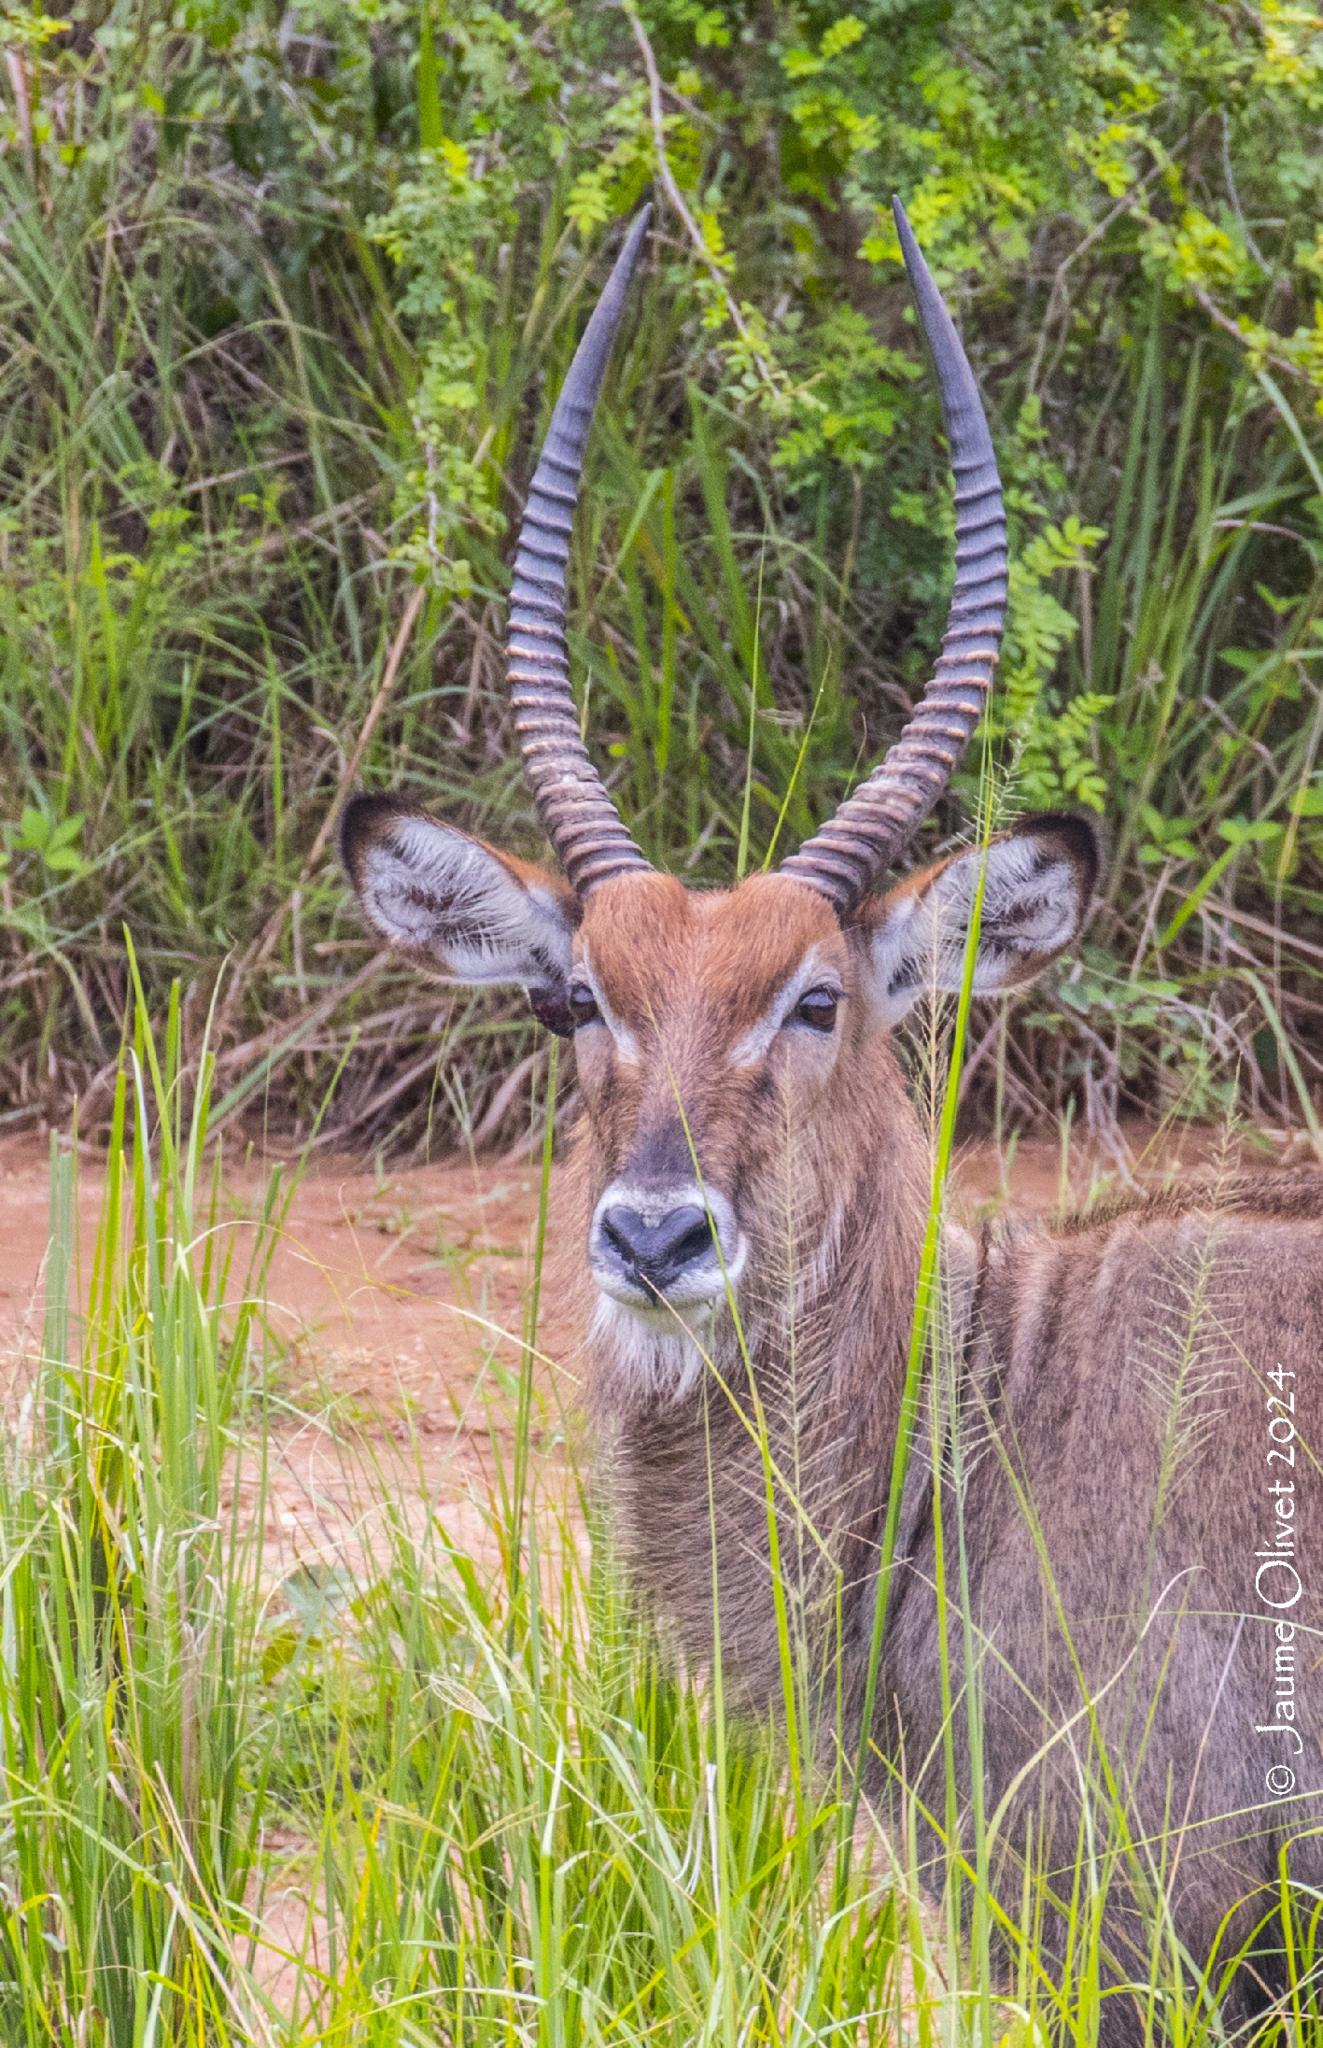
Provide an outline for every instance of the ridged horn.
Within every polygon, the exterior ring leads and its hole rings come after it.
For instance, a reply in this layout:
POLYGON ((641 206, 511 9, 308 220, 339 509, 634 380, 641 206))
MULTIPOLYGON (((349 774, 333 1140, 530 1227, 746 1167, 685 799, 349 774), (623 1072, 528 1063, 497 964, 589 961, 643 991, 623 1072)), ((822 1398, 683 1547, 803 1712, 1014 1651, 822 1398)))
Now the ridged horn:
POLYGON ((545 830, 572 886, 582 896, 611 875, 650 866, 624 825, 582 742, 571 686, 565 633, 567 562, 585 447, 631 277, 652 213, 647 205, 636 216, 578 346, 555 407, 533 477, 518 535, 509 613, 507 671, 526 776, 545 830))
POLYGON ((973 374, 952 321, 915 240, 898 198, 892 204, 905 263, 937 380, 955 478, 956 569, 948 619, 934 673, 902 734, 870 776, 844 801, 831 820, 780 867, 828 897, 842 917, 848 914, 901 852, 944 791, 983 711, 996 663, 1007 596, 1006 526, 1000 483, 989 430, 973 374))

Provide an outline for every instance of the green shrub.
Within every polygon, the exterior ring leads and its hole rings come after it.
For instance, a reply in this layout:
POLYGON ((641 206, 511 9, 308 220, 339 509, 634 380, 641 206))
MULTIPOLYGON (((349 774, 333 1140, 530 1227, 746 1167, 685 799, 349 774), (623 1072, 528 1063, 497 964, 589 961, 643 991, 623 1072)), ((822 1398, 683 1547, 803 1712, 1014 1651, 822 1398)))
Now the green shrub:
POLYGON ((225 953, 238 959, 217 1023, 222 1108, 305 1122, 348 1048, 337 1126, 348 1137, 494 1131, 518 1109, 496 1091, 527 1031, 518 1004, 456 1002, 348 972, 367 959, 327 856, 329 815, 352 776, 407 784, 443 811, 529 851, 539 844, 511 760, 499 658, 510 520, 617 222, 653 187, 660 216, 642 301, 602 413, 576 552, 576 652, 593 738, 650 853, 701 877, 729 877, 745 835, 754 860, 809 828, 894 734, 935 650, 949 579, 949 493, 934 395, 921 363, 887 204, 898 189, 965 332, 991 411, 1013 519, 1012 613, 1001 688, 975 756, 925 841, 966 819, 986 768, 1001 805, 1085 805, 1105 816, 1113 841, 1105 910, 1067 1002, 1022 1007, 994 1063, 1019 1113, 1065 1099, 1201 1113, 1232 1094, 1274 1119, 1313 1115, 1323 886, 1319 640, 1323 44, 1314 15, 1284 4, 936 8, 886 0, 834 7, 657 0, 625 10, 533 4, 124 0, 69 25, 20 11, 0 141, 0 455, 4 468, 0 758, 14 801, 0 829, 0 1083, 9 1112, 56 1105, 76 1088, 104 1116, 126 985, 117 932, 130 922, 150 989, 185 975, 193 1033, 225 953), (1169 982, 1181 995, 1147 1023, 1134 991, 1169 982), (444 1099, 434 1089, 436 1022, 451 1036, 444 1099))

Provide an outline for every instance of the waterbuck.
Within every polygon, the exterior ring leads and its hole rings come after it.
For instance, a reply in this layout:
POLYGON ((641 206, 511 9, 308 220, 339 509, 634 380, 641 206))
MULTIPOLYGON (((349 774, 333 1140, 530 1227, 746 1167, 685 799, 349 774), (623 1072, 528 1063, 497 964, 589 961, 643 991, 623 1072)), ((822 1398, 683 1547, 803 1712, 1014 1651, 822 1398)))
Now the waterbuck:
POLYGON ((782 1705, 785 1639, 793 1634, 831 1754, 867 1752, 867 1793, 885 1810, 902 1781, 939 1826, 978 1790, 994 1873, 1026 1854, 1045 1879, 1042 1952, 1062 1962, 1066 1924, 1103 1894, 1104 2038, 1121 2043, 1164 2031, 1141 1987, 1182 1968, 1223 2024, 1247 2023, 1283 1990, 1281 1887, 1322 1884, 1323 1675, 1317 1672, 1323 1557, 1313 1545, 1323 1427, 1323 1178, 1234 1178, 978 1245, 949 1222, 940 1231, 943 1349, 923 1401, 904 1403, 931 1190, 931 1151, 892 1044, 893 1029, 926 991, 959 989, 968 941, 976 996, 1022 986, 1073 942, 1090 908, 1099 860, 1091 827, 1067 815, 1039 816, 884 890, 879 885, 951 778, 990 688, 1006 597, 1006 527, 992 445, 974 379, 949 316, 898 206, 897 228, 941 395, 956 485, 956 572, 950 619, 933 679, 898 742, 817 834, 779 865, 728 890, 695 891, 651 867, 622 821, 580 738, 565 643, 566 565, 585 442, 647 217, 636 220, 583 336, 550 423, 520 530, 510 613, 509 676, 524 767, 562 875, 528 865, 390 796, 358 795, 343 816, 343 855, 370 926, 424 966, 463 984, 519 983, 547 1028, 574 1039, 582 1113, 562 1183, 595 1412, 608 1427, 614 1496, 631 1566, 687 1655, 709 1659, 717 1632, 726 1685, 756 1712, 782 1705), (886 1521, 898 1432, 913 1444, 886 1521))

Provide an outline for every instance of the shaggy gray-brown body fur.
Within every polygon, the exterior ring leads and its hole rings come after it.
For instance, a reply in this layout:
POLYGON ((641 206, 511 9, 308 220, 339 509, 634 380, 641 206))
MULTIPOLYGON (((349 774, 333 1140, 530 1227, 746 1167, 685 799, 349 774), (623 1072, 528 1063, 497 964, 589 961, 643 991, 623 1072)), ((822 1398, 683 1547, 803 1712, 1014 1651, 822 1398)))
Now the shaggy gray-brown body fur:
MULTIPOLYGON (((1095 1814, 1095 1877, 1110 1884, 1103 1932, 1116 1981, 1146 1982, 1155 1912, 1201 1970, 1215 1950, 1225 1963, 1269 1910, 1283 1865, 1295 1883, 1323 1885, 1323 1702, 1319 1448, 1323 1446, 1323 1174, 1214 1182, 975 1249, 952 1232, 947 1390, 941 1427, 952 1682, 963 1679, 955 1532, 962 1517, 978 1652, 986 1814, 998 1814, 994 1858, 1009 1911, 1017 1912, 1024 1847, 1072 1893, 1082 1810, 1095 1814), (1296 1796, 1273 1796, 1266 1774, 1287 1765, 1296 1796), (1268 1428, 1294 1398, 1298 1437, 1268 1428), (1131 1841, 1116 1841, 1113 1804, 1124 1807, 1131 1841)), ((787 1272, 783 1247, 765 1247, 741 1294, 753 1383, 730 1328, 714 1337, 710 1368, 682 1402, 636 1399, 605 1354, 594 1359, 596 1400, 610 1418, 612 1488, 630 1564, 691 1657, 711 1654, 714 1538, 724 1680, 752 1709, 780 1714, 783 1683, 774 1621, 762 1458, 749 1430, 762 1414, 785 1487, 777 1504, 783 1567, 830 1754, 839 1731, 853 1755, 866 1678, 883 1516, 900 1408, 925 1185, 885 1116, 826 1259, 808 1291, 787 1272)), ((883 1650, 868 1790, 890 1812, 895 1761, 935 1816, 945 1811, 930 1417, 919 1420, 883 1650)), ((1221 2001, 1227 2023, 1247 2018, 1283 1985, 1279 1930, 1270 1928, 1221 2001)), ((1104 2040, 1141 2039, 1140 2007, 1121 1995, 1104 2004, 1104 2040)), ((968 1797, 970 1764, 963 1699, 951 1727, 959 1781, 968 1797)))

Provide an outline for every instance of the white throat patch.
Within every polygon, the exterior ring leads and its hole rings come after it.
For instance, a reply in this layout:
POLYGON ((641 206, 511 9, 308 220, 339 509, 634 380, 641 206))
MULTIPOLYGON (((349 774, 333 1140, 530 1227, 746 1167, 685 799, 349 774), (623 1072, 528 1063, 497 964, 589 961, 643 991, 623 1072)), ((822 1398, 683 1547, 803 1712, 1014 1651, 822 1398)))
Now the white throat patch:
POLYGON ((589 1341, 606 1356, 618 1392, 635 1406, 657 1401, 665 1405, 677 1405, 697 1388, 711 1354, 713 1317, 709 1310, 694 1318, 693 1330, 672 1311, 640 1312, 599 1293, 589 1332, 589 1341))

